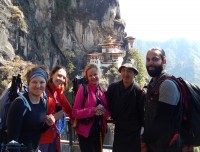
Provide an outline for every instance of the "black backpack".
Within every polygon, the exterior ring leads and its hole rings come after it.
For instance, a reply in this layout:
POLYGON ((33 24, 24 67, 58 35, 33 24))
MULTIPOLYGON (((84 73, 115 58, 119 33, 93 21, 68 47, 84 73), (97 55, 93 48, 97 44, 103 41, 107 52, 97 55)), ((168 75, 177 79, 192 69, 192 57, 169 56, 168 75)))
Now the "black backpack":
MULTIPOLYGON (((78 78, 80 77, 75 77, 72 82, 73 84, 72 90, 73 92, 73 101, 74 99, 75 101, 75 97, 77 93, 79 86, 82 85, 84 89, 84 97, 81 107, 83 108, 85 105, 86 100, 88 95, 87 88, 87 83, 88 83, 86 78, 84 77, 78 78)), ((70 120, 72 121, 71 123, 73 127, 76 127, 77 125, 77 121, 78 123, 77 119, 72 118, 74 119, 70 120)), ((89 122, 88 120, 90 119, 80 119, 79 122, 82 122, 80 121, 88 123, 89 122)), ((73 102, 74 105, 74 101, 73 102)))
POLYGON ((88 93, 87 90, 86 86, 87 84, 88 83, 86 78, 84 77, 81 78, 75 77, 72 82, 73 84, 72 90, 73 92, 73 99, 74 99, 77 93, 79 87, 81 84, 84 88, 84 98, 87 98, 88 93))
MULTIPOLYGON (((181 95, 180 102, 180 120, 180 128, 178 128, 178 132, 182 140, 183 144, 196 146, 200 146, 200 89, 197 85, 190 83, 186 81, 182 78, 181 77, 177 78, 175 76, 165 75, 160 79, 161 82, 167 79, 169 79, 175 82, 177 85, 180 91, 181 95)), ((171 143, 172 145, 172 140, 171 143)))
POLYGON ((6 141, 6 122, 8 110, 10 106, 10 105, 14 100, 14 99, 18 97, 18 92, 22 90, 22 85, 21 76, 19 73, 17 76, 13 76, 12 79, 11 86, 4 91, 0 99, 0 143, 5 143, 6 141))

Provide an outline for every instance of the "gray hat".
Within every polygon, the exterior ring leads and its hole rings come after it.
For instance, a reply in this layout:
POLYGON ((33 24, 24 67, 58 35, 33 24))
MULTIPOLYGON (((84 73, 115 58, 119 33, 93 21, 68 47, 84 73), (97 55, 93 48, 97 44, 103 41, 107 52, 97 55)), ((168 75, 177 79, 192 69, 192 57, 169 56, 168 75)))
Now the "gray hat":
POLYGON ((133 70, 136 76, 138 73, 139 73, 136 67, 133 63, 129 62, 127 62, 122 65, 121 66, 118 70, 121 74, 121 69, 124 67, 129 68, 133 70))

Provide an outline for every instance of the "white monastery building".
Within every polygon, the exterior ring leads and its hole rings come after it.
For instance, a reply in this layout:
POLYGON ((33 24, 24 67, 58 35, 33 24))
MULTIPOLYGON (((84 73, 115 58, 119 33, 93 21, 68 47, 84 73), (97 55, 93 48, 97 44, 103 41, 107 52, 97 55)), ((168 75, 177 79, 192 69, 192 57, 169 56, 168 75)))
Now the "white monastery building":
POLYGON ((90 64, 96 64, 99 69, 101 69, 101 67, 107 67, 113 64, 114 64, 119 68, 121 65, 123 61, 124 56, 126 55, 126 51, 121 49, 123 42, 117 41, 110 36, 108 36, 103 44, 99 44, 99 45, 101 48, 101 53, 95 52, 92 53, 87 55, 87 63, 90 64))

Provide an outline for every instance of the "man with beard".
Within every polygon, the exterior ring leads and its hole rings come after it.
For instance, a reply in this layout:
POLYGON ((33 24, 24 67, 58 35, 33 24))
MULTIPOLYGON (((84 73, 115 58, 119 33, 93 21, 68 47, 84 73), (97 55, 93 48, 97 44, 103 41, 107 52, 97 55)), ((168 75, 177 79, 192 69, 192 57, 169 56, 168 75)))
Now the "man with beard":
POLYGON ((178 134, 175 133, 178 129, 179 111, 179 105, 180 93, 178 88, 176 84, 171 79, 164 78, 167 74, 165 70, 166 58, 164 50, 160 48, 153 48, 148 51, 146 57, 146 68, 148 73, 152 78, 147 87, 147 101, 145 104, 145 125, 143 137, 142 151, 142 152, 146 151, 143 148, 144 147, 148 148, 148 152, 181 152, 181 147, 178 134))
POLYGON ((110 108, 111 117, 112 117, 115 123, 114 137, 113 148, 113 152, 140 152, 140 132, 142 125, 143 127, 144 111, 144 105, 145 95, 144 93, 138 85, 134 82, 134 78, 138 73, 138 71, 134 65, 129 61, 124 64, 119 68, 119 73, 120 71, 122 80, 119 81, 111 84, 108 88, 106 94, 110 108))

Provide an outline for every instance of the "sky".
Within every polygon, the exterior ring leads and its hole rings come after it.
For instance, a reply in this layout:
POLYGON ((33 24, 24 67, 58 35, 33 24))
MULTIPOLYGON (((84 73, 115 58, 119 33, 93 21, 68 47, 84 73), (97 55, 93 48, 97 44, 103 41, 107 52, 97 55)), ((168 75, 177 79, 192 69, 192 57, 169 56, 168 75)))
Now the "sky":
POLYGON ((173 38, 178 38, 182 37, 186 38, 190 40, 200 40, 200 4, 199 0, 119 0, 120 9, 121 13, 121 18, 125 20, 126 24, 125 32, 126 30, 128 36, 132 36, 137 39, 146 40, 164 41, 173 38))

